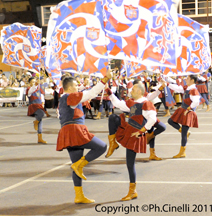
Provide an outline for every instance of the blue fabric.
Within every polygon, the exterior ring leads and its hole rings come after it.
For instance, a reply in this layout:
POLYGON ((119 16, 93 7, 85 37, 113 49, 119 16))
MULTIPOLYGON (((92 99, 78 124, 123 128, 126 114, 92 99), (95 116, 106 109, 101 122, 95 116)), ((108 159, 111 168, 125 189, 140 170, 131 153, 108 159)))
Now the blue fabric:
POLYGON ((79 124, 84 125, 85 121, 85 119, 84 114, 82 117, 76 118, 74 120, 74 112, 76 108, 82 111, 83 112, 82 104, 81 103, 77 105, 78 106, 74 109, 67 105, 67 99, 69 95, 67 94, 65 95, 63 95, 60 99, 59 107, 60 121, 61 127, 68 124, 79 124))

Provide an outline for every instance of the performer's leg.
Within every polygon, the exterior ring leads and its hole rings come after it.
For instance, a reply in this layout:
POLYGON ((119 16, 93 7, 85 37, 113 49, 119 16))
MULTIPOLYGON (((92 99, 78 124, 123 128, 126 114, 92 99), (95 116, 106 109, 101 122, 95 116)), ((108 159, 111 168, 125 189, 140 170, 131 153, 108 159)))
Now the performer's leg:
POLYGON ((121 120, 120 116, 116 115, 117 114, 113 114, 109 116, 108 123, 109 131, 109 135, 111 135, 115 134, 118 128, 121 124, 121 120))
MULTIPOLYGON (((153 126, 151 130, 148 130, 148 133, 146 134, 147 138, 147 144, 149 144, 151 139, 152 139, 157 135, 165 131, 166 130, 166 126, 163 122, 159 122, 157 123, 153 126), (153 129, 156 128, 155 130, 153 129)), ((150 147, 152 146, 149 147, 154 148, 154 146, 150 147)))
POLYGON ((165 98, 161 98, 161 100, 164 106, 166 113, 163 117, 166 117, 171 115, 169 109, 167 105, 166 107, 166 103, 165 98))
MULTIPOLYGON (((96 201, 88 198, 84 196, 82 185, 82 179, 77 175, 76 174, 73 170, 72 177, 74 183, 75 197, 75 203, 92 203, 96 201)), ((74 148, 70 147, 72 148, 67 148, 70 158, 73 164, 80 160, 81 157, 82 159, 84 149, 74 148)))
POLYGON ((175 122, 170 118, 169 117, 168 122, 172 127, 173 127, 179 131, 181 128, 179 124, 175 122))
POLYGON ((76 147, 74 148, 85 149, 90 149, 90 151, 84 156, 79 160, 71 165, 71 167, 79 177, 84 179, 85 181, 86 179, 86 178, 83 173, 83 167, 87 165, 87 164, 93 160, 94 160, 100 156, 105 152, 107 147, 106 143, 105 143, 98 138, 94 136, 90 142, 84 145, 76 147))
POLYGON ((108 100, 106 101, 105 102, 105 110, 107 111, 106 114, 107 117, 112 114, 112 109, 110 108, 111 102, 112 101, 108 100))
POLYGON ((126 150, 126 162, 129 175, 130 183, 135 183, 136 181, 136 177, 135 162, 136 154, 133 150, 127 149, 126 150))
POLYGON ((204 99, 207 106, 207 108, 206 112, 210 111, 211 109, 209 105, 209 102, 207 97, 207 93, 201 93, 201 95, 204 99))
POLYGON ((190 127, 183 125, 182 124, 182 128, 181 131, 182 129, 181 136, 181 147, 179 153, 176 155, 172 157, 175 158, 181 158, 186 157, 186 152, 185 154, 186 147, 188 136, 189 130, 188 132, 189 128, 190 127))
POLYGON ((121 119, 118 115, 114 114, 112 114, 111 116, 110 114, 108 121, 109 119, 108 123, 109 129, 109 137, 108 135, 109 142, 109 146, 106 156, 105 156, 106 158, 111 156, 113 154, 114 150, 119 148, 119 146, 115 139, 116 135, 115 134, 118 128, 121 124, 121 119))
POLYGON ((187 138, 189 138, 187 136, 189 128, 188 126, 182 125, 181 140, 181 146, 186 146, 187 142, 187 138))
POLYGON ((127 195, 127 196, 124 197, 120 200, 125 201, 127 201, 132 199, 137 198, 138 194, 137 196, 136 187, 136 176, 135 163, 136 153, 133 151, 129 149, 126 149, 126 159, 127 167, 129 175, 130 181, 129 191, 127 195))
POLYGON ((98 113, 96 117, 93 118, 97 120, 100 119, 101 119, 101 114, 103 110, 103 103, 99 106, 99 110, 98 113))
POLYGON ((106 143, 101 140, 95 136, 94 136, 90 142, 82 146, 85 149, 92 149, 85 155, 85 159, 89 162, 93 161, 94 160, 99 157, 106 151, 107 147, 106 143))
MULTIPOLYGON (((72 148, 67 148, 67 150, 69 154, 70 158, 72 162, 73 163, 78 162, 76 161, 80 160, 83 155, 84 149, 76 148, 72 147, 74 148, 70 147, 72 148)), ((82 178, 79 177, 79 175, 78 177, 74 171, 72 173, 72 177, 74 185, 75 186, 82 186, 82 178)))
POLYGON ((39 109, 34 113, 35 115, 36 120, 34 122, 34 128, 37 129, 38 137, 38 143, 42 143, 46 144, 47 142, 42 139, 42 119, 44 115, 44 111, 40 109, 39 109))

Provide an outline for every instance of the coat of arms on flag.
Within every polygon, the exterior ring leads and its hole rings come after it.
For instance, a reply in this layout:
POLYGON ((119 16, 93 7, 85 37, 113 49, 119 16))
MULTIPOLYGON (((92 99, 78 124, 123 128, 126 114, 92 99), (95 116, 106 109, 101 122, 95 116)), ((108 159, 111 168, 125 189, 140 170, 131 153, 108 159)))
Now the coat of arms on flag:
POLYGON ((124 5, 125 11, 125 15, 129 20, 133 21, 138 19, 138 14, 139 12, 137 7, 133 7, 132 5, 124 5))

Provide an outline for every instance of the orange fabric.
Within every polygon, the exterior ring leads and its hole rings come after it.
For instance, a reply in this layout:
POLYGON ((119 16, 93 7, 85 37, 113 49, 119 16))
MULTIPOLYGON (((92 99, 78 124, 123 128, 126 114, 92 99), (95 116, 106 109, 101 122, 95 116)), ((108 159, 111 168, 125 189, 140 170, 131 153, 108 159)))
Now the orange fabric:
POLYGON ((186 110, 181 107, 177 109, 171 117, 171 118, 173 121, 182 125, 185 125, 189 127, 194 127, 198 128, 198 121, 196 113, 193 111, 188 112, 186 116, 185 117, 184 113, 186 110))
POLYGON ((76 106, 81 101, 83 94, 82 92, 78 92, 74 93, 69 94, 68 98, 67 96, 67 105, 70 106, 76 106))
POLYGON ((116 140, 124 147, 128 149, 132 150, 137 153, 146 153, 146 136, 141 136, 138 138, 134 137, 136 136, 131 137, 131 134, 135 132, 139 131, 139 130, 131 126, 125 121, 125 117, 124 114, 122 114, 120 115, 121 119, 121 124, 118 128, 117 132, 116 133, 116 140))
POLYGON ((57 145, 56 149, 57 151, 61 151, 66 148, 69 147, 80 146, 85 144, 91 141, 94 136, 92 133, 90 133, 85 125, 74 124, 70 124, 62 127, 59 132, 57 140, 57 145))
POLYGON ((29 116, 33 116, 35 112, 39 109, 44 110, 42 111, 46 112, 43 107, 42 104, 32 104, 28 106, 28 111, 27 115, 29 116))

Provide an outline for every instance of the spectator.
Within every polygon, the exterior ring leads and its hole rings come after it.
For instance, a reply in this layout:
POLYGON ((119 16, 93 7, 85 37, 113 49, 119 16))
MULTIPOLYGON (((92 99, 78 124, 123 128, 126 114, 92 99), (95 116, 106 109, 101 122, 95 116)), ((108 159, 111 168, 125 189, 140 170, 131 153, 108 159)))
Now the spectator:
POLYGON ((19 73, 17 73, 16 78, 19 83, 21 82, 21 77, 19 73))
POLYGON ((10 79, 8 83, 8 86, 6 87, 12 87, 13 83, 11 79, 10 79))
POLYGON ((15 79, 13 84, 12 87, 19 87, 20 84, 17 79, 15 79))
POLYGON ((2 78, 1 87, 6 88, 8 85, 8 80, 6 76, 4 75, 6 74, 2 74, 2 78))
POLYGON ((11 74, 10 74, 9 78, 9 82, 11 79, 12 83, 14 83, 14 79, 15 79, 13 75, 11 74))

